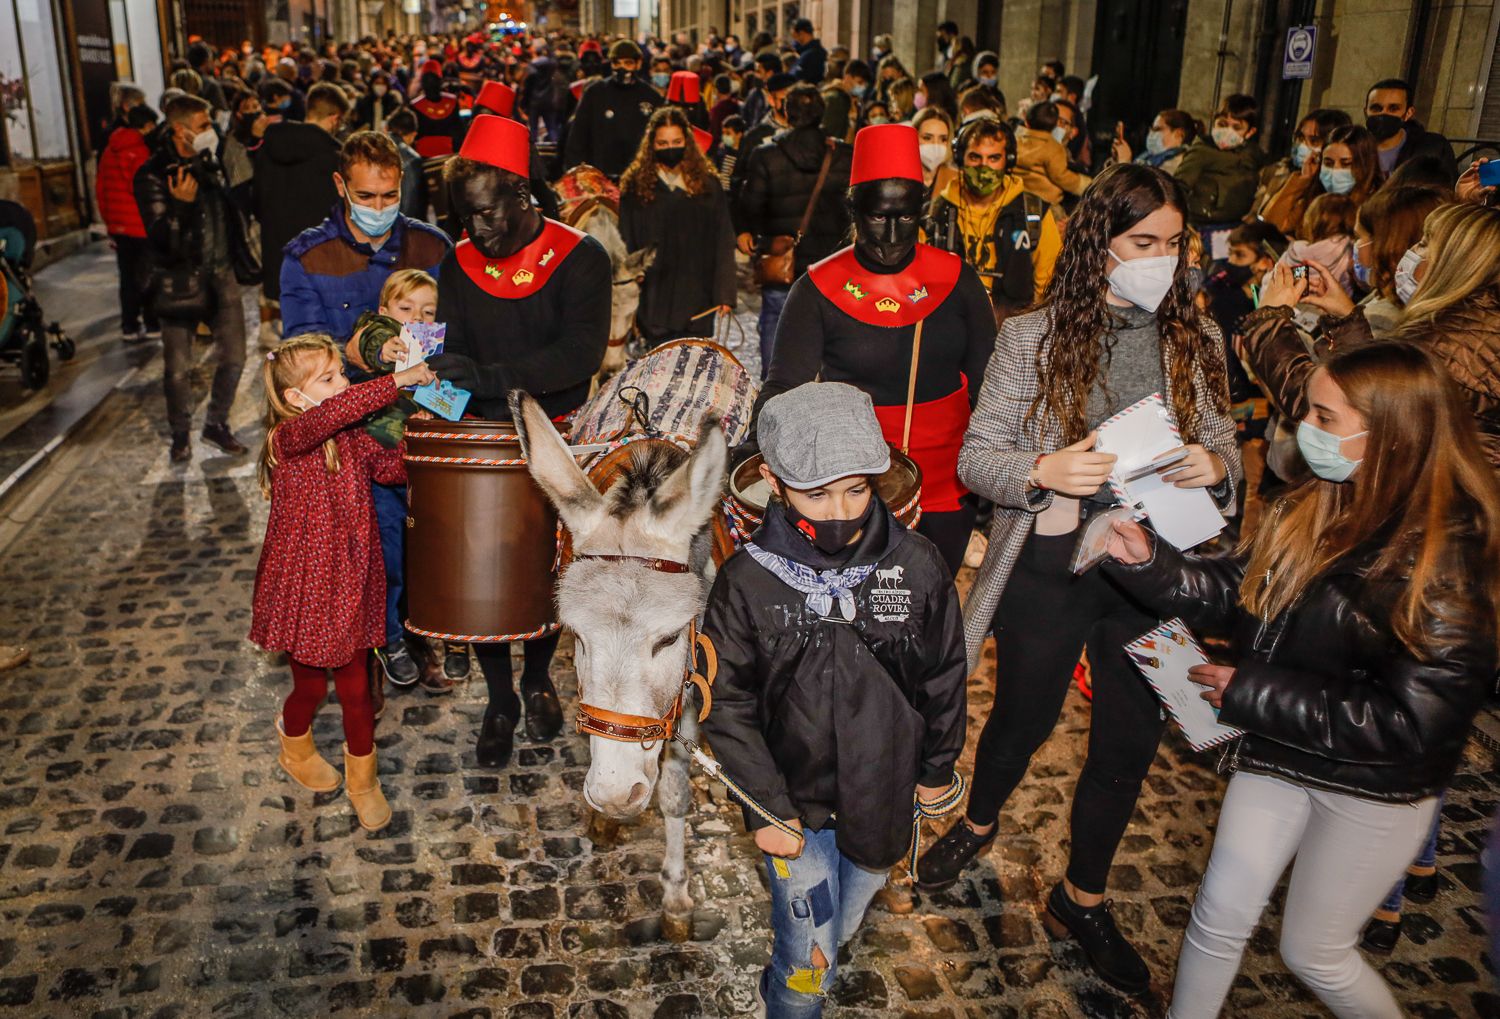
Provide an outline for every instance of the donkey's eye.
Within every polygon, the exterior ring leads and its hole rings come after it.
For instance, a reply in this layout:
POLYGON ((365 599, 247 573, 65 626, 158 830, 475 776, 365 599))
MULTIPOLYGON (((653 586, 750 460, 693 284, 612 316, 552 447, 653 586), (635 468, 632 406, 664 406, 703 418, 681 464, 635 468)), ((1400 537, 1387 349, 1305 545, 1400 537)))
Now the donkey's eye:
POLYGON ((653 656, 657 655, 668 648, 674 645, 679 639, 681 635, 679 632, 660 639, 653 645, 652 652, 653 656))

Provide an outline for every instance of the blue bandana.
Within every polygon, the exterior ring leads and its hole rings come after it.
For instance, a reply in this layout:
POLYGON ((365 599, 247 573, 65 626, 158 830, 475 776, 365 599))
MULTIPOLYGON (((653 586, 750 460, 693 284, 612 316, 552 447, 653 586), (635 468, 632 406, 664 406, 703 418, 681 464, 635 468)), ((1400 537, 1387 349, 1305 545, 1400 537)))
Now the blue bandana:
POLYGON ((807 607, 821 617, 829 618, 836 600, 844 621, 851 621, 855 618, 856 606, 853 592, 875 571, 877 564, 855 566, 839 570, 820 571, 763 549, 751 541, 744 546, 751 557, 785 584, 804 595, 807 607))

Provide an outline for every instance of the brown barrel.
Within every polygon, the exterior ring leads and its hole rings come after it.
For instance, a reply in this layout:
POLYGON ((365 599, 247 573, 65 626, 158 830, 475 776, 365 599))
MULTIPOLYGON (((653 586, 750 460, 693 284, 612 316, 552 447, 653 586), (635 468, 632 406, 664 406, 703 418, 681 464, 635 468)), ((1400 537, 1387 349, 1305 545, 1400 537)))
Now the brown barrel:
POLYGON ((514 425, 509 422, 410 420, 406 429, 408 489, 406 589, 410 630, 426 635, 490 641, 530 634, 556 623, 554 602, 557 514, 529 474, 514 425))

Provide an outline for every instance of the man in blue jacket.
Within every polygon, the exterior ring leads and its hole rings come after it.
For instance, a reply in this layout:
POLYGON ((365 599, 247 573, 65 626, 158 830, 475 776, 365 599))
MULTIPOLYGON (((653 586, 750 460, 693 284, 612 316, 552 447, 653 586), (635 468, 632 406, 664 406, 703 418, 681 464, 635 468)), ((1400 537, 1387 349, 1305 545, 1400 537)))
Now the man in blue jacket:
MULTIPOLYGON (((352 135, 342 146, 339 169, 333 180, 341 200, 320 225, 304 230, 284 247, 280 276, 283 335, 288 338, 305 333, 326 333, 342 344, 350 339, 360 314, 378 309, 385 280, 398 269, 421 269, 435 276, 452 245, 444 233, 429 224, 400 214, 402 157, 389 135, 363 130, 352 135)), ((407 646, 400 605, 404 591, 404 526, 407 512, 405 486, 371 485, 388 581, 386 647, 378 653, 388 678, 397 685, 412 685, 423 675, 407 646)), ((428 677, 428 684, 447 682, 437 677, 428 677)))

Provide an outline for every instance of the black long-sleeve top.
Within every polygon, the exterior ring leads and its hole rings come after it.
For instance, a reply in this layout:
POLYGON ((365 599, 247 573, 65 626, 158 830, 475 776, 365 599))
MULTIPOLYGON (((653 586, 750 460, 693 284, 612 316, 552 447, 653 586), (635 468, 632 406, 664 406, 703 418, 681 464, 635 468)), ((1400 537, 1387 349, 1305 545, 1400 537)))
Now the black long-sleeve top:
MULTIPOLYGON (((914 326, 893 328, 869 325, 854 319, 823 297, 810 277, 804 274, 793 284, 778 326, 770 371, 754 408, 757 419, 761 406, 771 397, 821 376, 822 381, 846 382, 868 393, 876 406, 905 405, 914 326)), ((960 386, 960 373, 967 377, 970 406, 977 400, 986 367, 994 349, 996 330, 988 294, 971 266, 964 264, 951 294, 925 318, 914 399, 919 404, 952 394, 960 386)), ((861 266, 872 273, 878 271, 862 260, 861 266)))
POLYGON ((517 387, 533 395, 551 418, 574 410, 586 400, 591 379, 600 367, 607 345, 610 321, 611 273, 608 255, 593 237, 583 237, 536 293, 521 299, 498 298, 481 290, 457 263, 456 253, 450 251, 439 268, 438 320, 447 324, 444 352, 467 356, 478 364, 481 386, 472 393, 469 411, 487 419, 504 420, 511 415, 506 401, 509 390, 517 387))
POLYGON ((711 336, 717 319, 712 315, 693 317, 714 306, 736 304, 735 237, 724 192, 715 180, 709 178, 706 192, 695 196, 657 180, 652 201, 642 203, 631 190, 622 193, 620 208, 620 231, 628 249, 655 248, 655 259, 645 278, 637 320, 647 340, 664 340, 683 335, 711 336))

